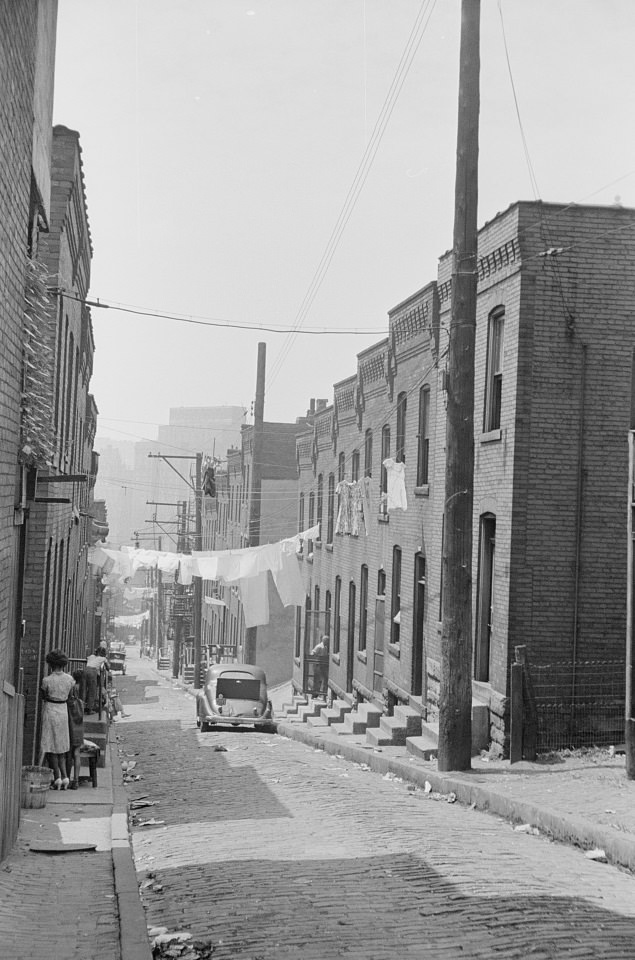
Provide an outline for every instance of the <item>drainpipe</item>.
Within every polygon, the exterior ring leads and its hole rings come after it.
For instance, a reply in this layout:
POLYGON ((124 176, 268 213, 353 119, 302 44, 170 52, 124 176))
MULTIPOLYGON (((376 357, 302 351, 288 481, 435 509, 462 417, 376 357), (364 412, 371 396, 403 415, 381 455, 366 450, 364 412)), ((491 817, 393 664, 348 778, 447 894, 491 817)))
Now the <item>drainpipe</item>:
POLYGON ((575 563, 574 608, 572 644, 571 710, 570 715, 570 730, 573 731, 574 711, 574 704, 577 678, 576 665, 578 641, 579 607, 579 597, 583 504, 583 471, 584 466, 583 455, 585 420, 585 396, 587 361, 587 344, 581 344, 582 353, 581 364, 578 451, 576 525, 575 540, 575 563))

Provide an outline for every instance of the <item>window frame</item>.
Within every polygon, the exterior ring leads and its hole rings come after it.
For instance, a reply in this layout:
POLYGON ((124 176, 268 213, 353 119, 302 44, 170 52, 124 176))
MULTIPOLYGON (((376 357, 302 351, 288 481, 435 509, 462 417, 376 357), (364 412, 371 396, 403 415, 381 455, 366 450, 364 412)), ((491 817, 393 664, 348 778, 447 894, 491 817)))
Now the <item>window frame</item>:
POLYGON ((362 563, 360 573, 359 610, 359 627, 358 650, 365 653, 367 645, 368 605, 368 565, 362 563))
POLYGON ((398 394, 397 400, 396 417, 396 437, 395 460, 397 462, 406 463, 406 431, 407 409, 407 392, 403 391, 398 394))
POLYGON ((399 646, 400 642, 400 623, 395 623, 394 619, 401 610, 401 591, 402 569, 402 551, 400 546, 394 544, 393 549, 391 580, 391 607, 390 630, 390 643, 394 646, 399 646))
POLYGON ((486 366, 483 428, 485 433, 500 429, 501 425, 504 348, 505 310, 501 305, 490 312, 488 319, 487 361, 486 366))
POLYGON ((372 477, 372 465, 373 443, 373 434, 372 429, 367 428, 365 432, 364 443, 364 477, 372 477))
POLYGON ((417 486, 423 486, 429 483, 429 458, 430 436, 430 411, 431 393, 429 384, 425 384, 420 388, 419 395, 418 453, 417 462, 417 486))

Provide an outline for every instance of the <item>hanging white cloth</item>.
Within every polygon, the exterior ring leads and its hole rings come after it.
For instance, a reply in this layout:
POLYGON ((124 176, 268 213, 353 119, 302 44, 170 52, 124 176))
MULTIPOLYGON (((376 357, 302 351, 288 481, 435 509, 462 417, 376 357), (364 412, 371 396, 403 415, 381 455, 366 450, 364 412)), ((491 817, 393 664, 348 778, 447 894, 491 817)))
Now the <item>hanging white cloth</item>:
POLYGON ((305 590, 300 569, 300 565, 296 553, 282 550, 280 554, 282 563, 280 569, 272 571, 274 582, 283 606, 301 606, 305 599, 305 590))
POLYGON ((239 581, 239 586, 246 628, 267 624, 269 620, 268 573, 264 572, 254 577, 250 577, 239 581))
POLYGON ((383 465, 387 473, 387 506, 388 512, 397 509, 407 510, 407 502, 405 482, 405 463, 396 462, 393 458, 388 458, 383 461, 383 465))

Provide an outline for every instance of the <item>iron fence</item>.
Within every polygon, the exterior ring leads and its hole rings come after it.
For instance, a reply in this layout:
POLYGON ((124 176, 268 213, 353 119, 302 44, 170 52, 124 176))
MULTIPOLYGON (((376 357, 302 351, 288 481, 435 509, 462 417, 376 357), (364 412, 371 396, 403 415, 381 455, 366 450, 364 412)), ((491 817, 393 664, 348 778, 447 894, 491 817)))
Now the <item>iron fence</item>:
POLYGON ((625 660, 589 660, 576 662, 564 661, 538 665, 529 665, 536 711, 537 727, 537 749, 540 753, 571 748, 605 746, 622 743, 624 738, 625 696, 625 660))

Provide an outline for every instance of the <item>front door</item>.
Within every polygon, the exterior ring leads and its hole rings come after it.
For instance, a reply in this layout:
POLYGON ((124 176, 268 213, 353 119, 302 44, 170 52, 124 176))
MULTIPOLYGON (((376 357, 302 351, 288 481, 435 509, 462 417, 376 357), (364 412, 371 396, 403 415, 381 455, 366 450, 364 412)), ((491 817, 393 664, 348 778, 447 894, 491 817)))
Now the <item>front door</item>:
POLYGON ((413 622, 413 646, 411 687, 414 696, 422 696, 427 700, 427 668, 425 652, 424 635, 425 570, 425 557, 418 552, 415 556, 414 573, 414 588, 413 595, 414 599, 413 622))

